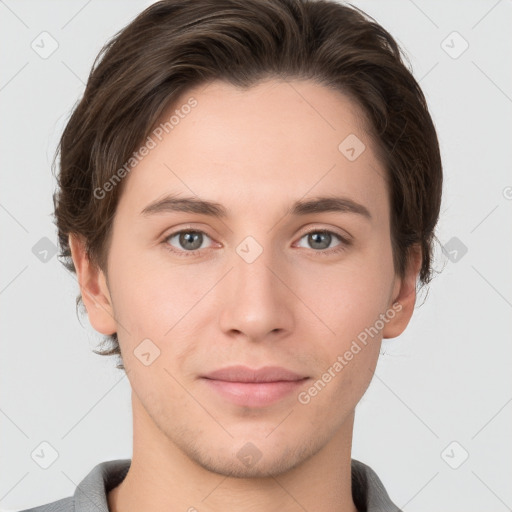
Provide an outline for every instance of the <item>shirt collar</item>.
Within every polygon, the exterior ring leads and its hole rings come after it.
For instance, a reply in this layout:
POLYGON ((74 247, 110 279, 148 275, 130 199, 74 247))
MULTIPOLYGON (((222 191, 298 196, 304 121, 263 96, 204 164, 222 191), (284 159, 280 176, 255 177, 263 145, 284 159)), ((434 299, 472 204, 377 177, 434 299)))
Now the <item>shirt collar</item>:
MULTIPOLYGON (((131 459, 120 459, 102 462, 96 465, 80 483, 75 490, 74 497, 75 512, 109 512, 107 497, 107 493, 123 481, 131 465, 131 459)), ((392 502, 381 480, 371 467, 353 458, 351 462, 352 476, 352 493, 354 502, 359 512, 402 512, 399 508, 392 502)))

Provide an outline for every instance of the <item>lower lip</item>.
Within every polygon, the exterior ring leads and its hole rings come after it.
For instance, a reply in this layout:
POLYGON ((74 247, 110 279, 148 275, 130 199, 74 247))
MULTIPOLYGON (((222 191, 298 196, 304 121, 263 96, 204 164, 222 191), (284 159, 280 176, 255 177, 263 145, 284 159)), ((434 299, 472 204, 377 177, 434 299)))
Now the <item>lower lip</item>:
POLYGON ((283 381, 254 383, 234 382, 225 381, 203 378, 207 385, 228 400, 236 405, 250 407, 263 407, 271 404, 283 398, 297 390, 304 385, 307 378, 296 381, 283 381))

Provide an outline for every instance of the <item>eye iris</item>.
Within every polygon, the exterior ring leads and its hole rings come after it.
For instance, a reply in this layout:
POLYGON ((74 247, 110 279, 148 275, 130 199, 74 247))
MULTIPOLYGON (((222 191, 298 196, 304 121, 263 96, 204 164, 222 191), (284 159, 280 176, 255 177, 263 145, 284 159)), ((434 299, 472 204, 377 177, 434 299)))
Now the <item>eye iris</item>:
POLYGON ((200 248, 202 244, 202 234, 197 232, 184 232, 180 234, 179 241, 181 246, 188 249, 195 250, 200 248), (196 245, 192 247, 187 246, 188 243, 192 243, 196 242, 196 245), (197 244, 198 239, 200 244, 197 244))
MULTIPOLYGON (((309 234, 308 238, 308 242, 311 243, 312 248, 323 249, 328 248, 330 244, 331 239, 331 235, 328 233, 320 232, 317 232, 309 234), (321 247, 322 243, 322 241, 317 240, 322 237, 327 237, 327 241, 328 241, 327 245, 325 247, 321 247), (317 246, 317 244, 320 244, 320 247, 317 246)), ((325 239, 324 242, 325 244, 325 239)))

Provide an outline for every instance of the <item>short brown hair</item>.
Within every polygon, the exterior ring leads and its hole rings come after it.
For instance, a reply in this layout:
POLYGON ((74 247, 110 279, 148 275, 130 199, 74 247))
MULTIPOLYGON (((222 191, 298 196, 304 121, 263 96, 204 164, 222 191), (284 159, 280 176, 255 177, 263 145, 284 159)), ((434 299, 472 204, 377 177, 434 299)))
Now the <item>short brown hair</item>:
MULTIPOLYGON (((442 187, 442 166, 436 132, 421 89, 402 59, 402 52, 392 36, 369 16, 357 8, 326 0, 162 0, 149 6, 104 46, 94 62, 82 99, 75 108, 64 130, 55 157, 60 151, 60 172, 57 177, 58 187, 54 195, 55 213, 62 261, 69 271, 75 272, 68 241, 71 232, 85 239, 88 258, 105 272, 112 222, 122 189, 122 182, 99 199, 95 192, 114 176, 146 138, 162 115, 177 97, 189 88, 218 79, 242 88, 248 88, 267 78, 308 79, 344 93, 359 105, 375 148, 387 172, 391 210, 391 237, 395 272, 403 277, 412 245, 419 246, 423 252, 419 278, 423 285, 431 280, 434 230, 439 215, 442 187)), ((112 344, 108 350, 97 352, 102 355, 121 355, 117 333, 103 340, 112 344)))

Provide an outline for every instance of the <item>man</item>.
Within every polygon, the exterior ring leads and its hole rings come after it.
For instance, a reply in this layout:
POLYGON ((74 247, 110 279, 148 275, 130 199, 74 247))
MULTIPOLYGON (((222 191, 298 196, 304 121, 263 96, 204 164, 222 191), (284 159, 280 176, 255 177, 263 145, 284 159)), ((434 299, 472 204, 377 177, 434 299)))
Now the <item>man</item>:
POLYGON ((152 4, 105 47, 89 78, 84 96, 72 115, 60 141, 60 169, 55 212, 62 254, 68 267, 77 273, 81 294, 91 324, 112 346, 101 354, 116 354, 132 385, 133 459, 100 462, 80 484, 74 496, 32 509, 36 511, 230 511, 398 511, 372 468, 350 457, 355 408, 370 383, 378 359, 381 340, 402 334, 414 310, 417 282, 430 282, 432 245, 441 200, 442 170, 436 134, 421 90, 401 60, 397 45, 387 32, 357 9, 328 1, 268 0, 166 0, 152 4))

